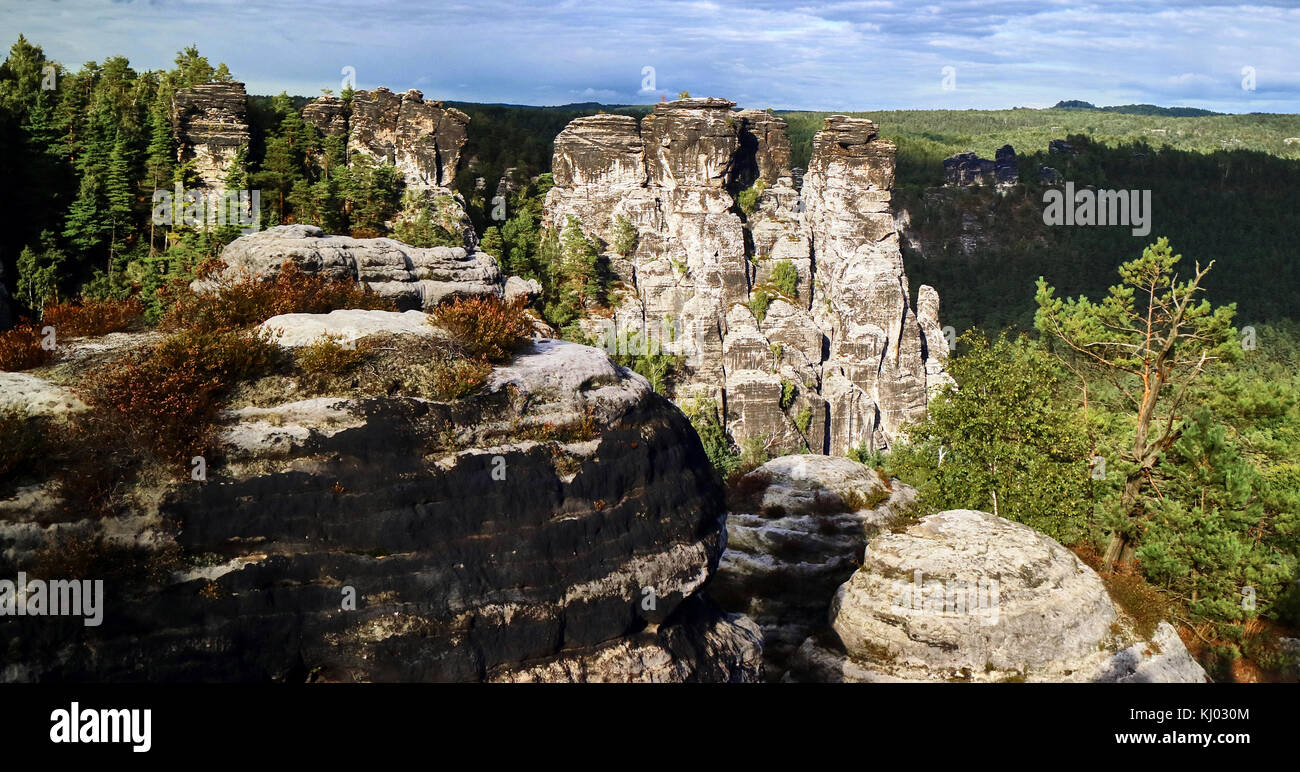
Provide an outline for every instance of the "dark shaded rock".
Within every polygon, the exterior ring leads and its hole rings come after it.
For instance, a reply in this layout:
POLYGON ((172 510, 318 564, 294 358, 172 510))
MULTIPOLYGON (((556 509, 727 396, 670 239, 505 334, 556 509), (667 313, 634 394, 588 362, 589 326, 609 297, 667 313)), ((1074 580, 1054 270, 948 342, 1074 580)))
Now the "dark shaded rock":
POLYGON ((1049 141, 1048 150, 1049 154, 1073 155, 1076 154, 1076 150, 1070 143, 1065 140, 1059 139, 1054 139, 1049 141))
POLYGON ((747 501, 735 502, 743 508, 727 514, 728 543, 709 594, 725 608, 752 618, 762 629, 765 679, 779 681, 789 667, 789 659, 807 637, 828 631, 828 613, 837 588, 856 571, 866 542, 906 511, 915 500, 915 490, 893 480, 890 490, 876 471, 847 458, 818 455, 798 455, 773 459, 745 477, 736 489, 754 491, 747 501))
MULTIPOLYGON (((47 532, 35 523, 5 521, 0 531, 0 569, 10 576, 60 531, 99 528, 149 554, 179 546, 186 556, 182 564, 151 579, 109 579, 102 627, 83 627, 81 618, 4 618, 5 681, 225 681, 752 680, 759 674, 758 634, 752 622, 723 614, 699 596, 723 551, 722 499, 701 444, 684 416, 635 375, 616 367, 596 348, 542 339, 509 365, 497 368, 479 394, 448 403, 400 390, 385 396, 343 393, 294 401, 240 395, 222 418, 206 481, 171 482, 145 497, 154 504, 108 523, 65 523, 47 532), (550 441, 523 439, 547 431, 550 441)), ((396 335, 383 344, 411 369, 421 366, 426 339, 396 335)), ((267 384, 251 384, 241 395, 266 395, 267 384)))
POLYGON ((1014 148, 1010 145, 1004 145, 996 151, 994 171, 996 180, 999 185, 1013 185, 1019 181, 1019 176, 1017 160, 1014 148))
POLYGON ((804 176, 806 173, 806 169, 801 167, 794 167, 791 171, 793 186, 796 190, 801 190, 803 184, 804 176))
POLYGON ((0 332, 11 328, 15 322, 13 302, 8 290, 4 282, 4 268, 2 263, 0 263, 0 332))
POLYGON ((1062 179, 1061 175, 1055 168, 1047 166, 1041 166, 1039 170, 1039 178, 1041 182, 1052 184, 1059 183, 1062 179))
POLYGON ((944 161, 945 184, 960 186, 995 184, 1003 186, 1016 184, 1019 178, 1015 152, 1011 145, 1005 145, 997 150, 994 160, 980 158, 975 152, 967 152, 954 155, 944 161))
POLYGON ((740 126, 740 145, 733 172, 737 189, 749 188, 758 179, 763 179, 770 187, 784 179, 787 184, 791 184, 790 156, 791 150, 784 120, 769 112, 760 110, 743 110, 734 114, 740 126))

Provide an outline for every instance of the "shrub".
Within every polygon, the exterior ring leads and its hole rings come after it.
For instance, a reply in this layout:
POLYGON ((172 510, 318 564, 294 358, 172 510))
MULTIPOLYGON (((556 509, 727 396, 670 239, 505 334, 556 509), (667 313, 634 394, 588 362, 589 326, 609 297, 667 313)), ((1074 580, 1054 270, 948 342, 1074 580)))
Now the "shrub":
POLYGON ((732 473, 733 476, 746 474, 762 465, 771 459, 764 440, 759 437, 750 437, 744 441, 741 447, 737 467, 732 473))
POLYGON ((85 336, 99 336, 128 329, 141 320, 145 312, 144 304, 135 296, 125 299, 104 299, 82 298, 79 302, 50 305, 45 308, 42 315, 43 324, 55 327, 56 334, 64 337, 85 336))
POLYGON ((97 418, 102 422, 115 423, 126 436, 121 441, 152 450, 159 459, 175 463, 188 463, 191 456, 200 454, 219 406, 216 398, 242 380, 253 377, 269 369, 279 352, 268 336, 241 331, 218 331, 187 330, 168 337, 144 355, 111 363, 88 372, 79 391, 96 412, 105 414, 97 418))
POLYGON ((21 371, 44 365, 52 359, 53 351, 42 347, 43 337, 39 329, 29 323, 25 323, 0 333, 0 371, 21 371))
POLYGON ((790 260, 780 260, 775 264, 771 277, 772 284, 782 293, 786 296, 793 299, 798 297, 797 285, 798 281, 798 271, 790 260))
POLYGON ((792 405, 794 401, 796 393, 796 388, 794 383, 782 378, 781 385, 781 389, 780 406, 783 411, 789 409, 792 405))
POLYGON ((712 399, 690 400, 683 404, 683 409, 700 439, 704 450, 718 478, 724 480, 732 480, 732 474, 738 463, 738 455, 722 424, 717 403, 712 399))
POLYGON ((292 313, 325 313, 340 309, 397 310, 392 301, 349 279, 335 279, 306 273, 293 261, 285 261, 275 278, 268 280, 255 276, 244 276, 233 279, 212 278, 216 291, 199 294, 185 288, 159 323, 165 329, 197 328, 212 331, 230 330, 257 325, 273 316, 292 313))
POLYGON ((435 363, 432 372, 432 384, 438 397, 445 400, 455 400, 473 393, 482 388, 492 370, 492 364, 485 359, 467 359, 462 357, 450 356, 435 363))
POLYGON ((620 214, 614 218, 614 246, 618 254, 624 257, 629 257, 635 249, 638 239, 638 232, 636 228, 628 218, 620 214))
POLYGON ((757 208, 759 199, 767 186, 765 180, 759 179, 754 182, 753 186, 740 192, 737 197, 737 201, 742 211, 747 217, 755 212, 757 208))
POLYGON ((374 345, 369 341, 363 340, 351 345, 344 343, 341 336, 330 335, 299 349, 296 355, 296 364, 299 369, 311 375, 318 376, 343 373, 360 363, 374 345))
POLYGON ((759 289, 752 294, 748 305, 760 325, 763 321, 771 301, 770 295, 766 291, 759 289))
POLYGON ((532 338, 532 321, 525 311, 526 305, 521 297, 507 304, 493 295, 478 295, 470 297, 460 297, 440 305, 432 312, 431 323, 447 332, 471 358, 485 357, 489 362, 504 362, 532 338))
POLYGON ((810 426, 812 418, 812 411, 806 407, 799 411, 795 418, 795 423, 800 433, 806 435, 810 426))

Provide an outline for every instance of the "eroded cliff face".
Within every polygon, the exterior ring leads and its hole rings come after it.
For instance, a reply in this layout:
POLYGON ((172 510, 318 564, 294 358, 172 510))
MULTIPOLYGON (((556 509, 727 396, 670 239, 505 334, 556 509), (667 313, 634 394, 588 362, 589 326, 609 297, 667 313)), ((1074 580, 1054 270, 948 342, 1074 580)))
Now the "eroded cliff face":
MULTIPOLYGON (((369 337, 383 355, 366 367, 380 380, 317 394, 280 375, 242 385, 222 414, 206 480, 162 481, 133 493, 133 511, 104 521, 54 517, 55 489, 29 489, 0 504, 0 568, 8 577, 68 548, 62 539, 98 535, 109 544, 153 555, 183 555, 147 579, 108 580, 101 627, 84 627, 81 618, 6 617, 3 680, 314 680, 343 681, 612 680, 617 681, 754 680, 761 670, 760 634, 752 621, 720 612, 701 592, 723 552, 722 499, 699 441, 683 414, 599 350, 563 341, 537 340, 471 396, 447 402, 422 391, 423 367, 442 334, 420 312, 346 311, 326 315, 292 314, 265 321, 289 349, 330 333, 354 341, 369 337)), ((107 355, 102 341, 73 342, 53 369, 30 376, 32 400, 68 405, 47 396, 76 381, 80 348, 107 355)), ((141 343, 115 341, 117 355, 141 343)))
POLYGON ((246 146, 250 140, 245 88, 242 82, 212 82, 177 91, 173 101, 173 132, 177 139, 179 163, 192 162, 204 188, 225 189, 225 179, 240 148, 246 146))
MULTIPOLYGON (((409 188, 451 188, 467 136, 468 116, 459 110, 440 107, 441 103, 424 100, 421 92, 412 89, 398 95, 383 87, 368 91, 356 91, 352 98, 349 122, 349 152, 372 155, 377 161, 394 164, 409 188)), ((331 126, 337 118, 318 107, 312 118, 326 119, 325 126, 331 126)))
POLYGON ((346 137, 348 159, 351 164, 360 156, 368 157, 378 164, 392 164, 402 178, 407 192, 418 195, 424 209, 436 224, 462 237, 464 246, 472 251, 477 246, 477 236, 462 197, 452 189, 467 136, 469 117, 459 110, 444 107, 438 101, 426 101, 418 90, 408 90, 400 95, 382 87, 372 90, 354 92, 350 104, 335 96, 323 96, 304 106, 302 117, 326 135, 346 137))
POLYGON ((612 318, 587 320, 588 332, 608 337, 635 331, 672 342, 665 349, 686 356, 686 374, 677 384, 676 399, 712 398, 724 407, 726 427, 735 439, 760 438, 772 452, 801 449, 841 455, 854 446, 889 447, 905 424, 924 414, 929 393, 945 381, 946 344, 938 326, 938 296, 930 287, 920 288, 924 319, 913 310, 890 205, 895 149, 868 120, 832 116, 817 135, 802 191, 793 188, 784 120, 763 111, 733 111, 734 103, 719 99, 687 99, 660 104, 639 124, 628 116, 599 115, 575 119, 556 139, 553 167, 556 185, 546 196, 545 225, 559 229, 575 218, 588 236, 606 245, 605 256, 620 283, 614 293, 612 318), (639 239, 629 255, 616 253, 616 224, 624 217, 635 227, 639 239), (760 180, 764 187, 751 213, 737 207, 737 193, 760 180), (778 265, 787 261, 797 276, 793 294, 773 280, 778 265))

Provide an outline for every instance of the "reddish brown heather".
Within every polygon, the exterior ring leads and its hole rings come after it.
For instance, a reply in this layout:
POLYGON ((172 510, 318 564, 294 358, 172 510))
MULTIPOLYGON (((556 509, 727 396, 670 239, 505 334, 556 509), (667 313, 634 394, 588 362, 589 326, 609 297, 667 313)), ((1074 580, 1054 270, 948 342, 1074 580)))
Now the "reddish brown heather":
POLYGON ((135 296, 123 300, 111 299, 101 300, 84 298, 79 301, 46 306, 42 314, 43 324, 54 327, 57 335, 64 337, 87 336, 98 336, 129 329, 140 322, 145 312, 144 304, 135 296))
POLYGON ((438 306, 431 314, 433 323, 451 334, 455 341, 473 358, 484 357, 491 362, 504 362, 532 338, 533 323, 526 313, 526 302, 520 298, 508 303, 494 296, 476 296, 455 298, 438 306))

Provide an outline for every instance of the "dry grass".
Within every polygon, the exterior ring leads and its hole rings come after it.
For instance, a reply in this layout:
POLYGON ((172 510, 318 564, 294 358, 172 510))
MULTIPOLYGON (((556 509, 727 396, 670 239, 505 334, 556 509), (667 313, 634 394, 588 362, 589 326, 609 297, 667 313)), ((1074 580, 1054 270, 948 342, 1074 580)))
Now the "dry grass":
POLYGON ((342 374, 352 369, 362 362, 374 346, 370 340, 362 340, 350 345, 343 342, 342 336, 326 336, 320 340, 299 349, 295 358, 297 367, 305 373, 317 376, 342 374))

